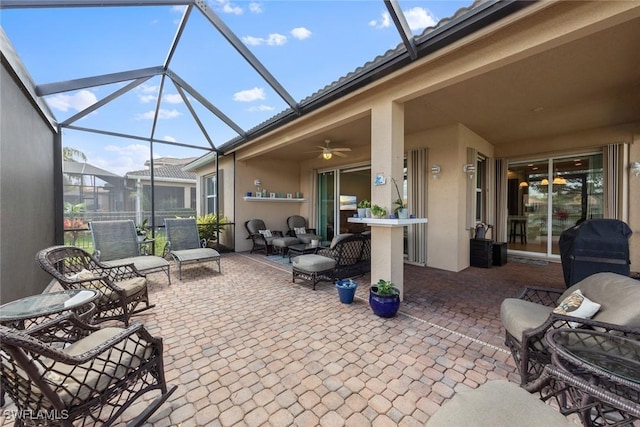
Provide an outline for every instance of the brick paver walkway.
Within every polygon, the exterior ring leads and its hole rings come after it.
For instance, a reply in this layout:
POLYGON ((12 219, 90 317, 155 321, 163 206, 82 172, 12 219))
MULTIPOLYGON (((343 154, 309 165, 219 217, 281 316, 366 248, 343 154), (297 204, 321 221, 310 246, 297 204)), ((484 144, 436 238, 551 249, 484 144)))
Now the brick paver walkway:
MULTIPOLYGON (((472 268, 456 273, 405 265, 405 298, 399 315, 392 319, 381 319, 371 312, 367 301, 369 277, 358 279, 359 286, 355 303, 342 305, 332 284, 323 281, 315 292, 305 283, 291 284, 291 273, 281 265, 271 263, 263 255, 223 254, 222 275, 207 267, 185 267, 182 282, 175 276, 170 287, 161 273, 149 276, 151 297, 157 307, 135 318, 144 323, 151 333, 164 338, 166 381, 178 385, 178 390, 148 421, 153 426, 346 426, 422 426, 442 403, 461 390, 475 387, 491 379, 519 380, 511 356, 505 346, 499 315, 499 304, 505 297, 516 296, 525 284, 564 287, 560 264, 539 265, 514 262, 489 269, 472 268)), ((142 400, 124 414, 123 420, 133 419, 146 402, 142 400)))

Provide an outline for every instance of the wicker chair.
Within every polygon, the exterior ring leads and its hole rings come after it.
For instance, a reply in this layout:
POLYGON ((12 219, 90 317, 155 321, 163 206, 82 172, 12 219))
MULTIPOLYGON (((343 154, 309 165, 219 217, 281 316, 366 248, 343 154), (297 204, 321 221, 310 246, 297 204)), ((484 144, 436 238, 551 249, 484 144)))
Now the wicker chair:
POLYGON ((245 222, 245 227, 248 233, 247 239, 252 239, 252 248, 249 253, 260 251, 264 251, 267 256, 274 252, 273 247, 273 239, 282 238, 284 234, 280 231, 274 230, 269 230, 271 232, 271 236, 263 234, 268 230, 265 224, 263 220, 259 219, 253 219, 245 222))
POLYGON ((184 219, 164 219, 167 237, 167 242, 164 251, 165 256, 169 253, 178 264, 179 272, 179 277, 181 280, 182 264, 212 261, 217 263, 219 272, 221 272, 220 255, 216 250, 206 247, 206 240, 200 240, 196 220, 192 218, 184 219))
POLYGON ((151 255, 141 255, 135 225, 132 220, 115 220, 113 221, 94 221, 90 223, 90 227, 94 248, 94 254, 98 260, 109 266, 122 265, 133 263, 137 270, 144 274, 159 272, 164 272, 168 278, 169 284, 171 284, 170 269, 170 265, 168 261, 162 257, 151 255))
POLYGON ((159 389, 160 395, 128 425, 142 425, 175 390, 176 386, 167 386, 164 374, 162 339, 151 336, 141 324, 132 325, 125 329, 116 327, 100 328, 83 323, 72 313, 44 323, 36 328, 23 331, 0 326, 0 377, 3 389, 9 395, 17 408, 15 426, 35 425, 42 426, 72 426, 77 421, 82 420, 81 425, 111 426, 140 396, 159 389), (70 337, 76 338, 70 343, 70 337))
POLYGON ((317 234, 315 228, 308 228, 305 218, 299 215, 292 215, 287 218, 287 225, 289 229, 287 233, 290 237, 295 237, 302 243, 311 243, 312 239, 313 240, 323 241, 323 237, 317 234), (305 233, 300 233, 296 232, 296 228, 297 230, 304 229, 305 233))
POLYGON ((80 248, 72 246, 54 246, 40 250, 36 256, 36 262, 60 284, 64 289, 92 289, 100 293, 100 297, 94 302, 97 310, 95 321, 99 322, 112 319, 121 320, 127 327, 131 316, 154 307, 149 302, 146 278, 132 264, 115 266, 109 266, 100 262, 87 252, 80 248))
POLYGON ((521 377, 521 385, 530 391, 537 391, 536 379, 542 374, 545 366, 551 362, 551 352, 545 340, 545 334, 552 329, 566 328, 578 325, 583 328, 596 329, 621 335, 636 335, 640 326, 640 288, 640 282, 629 277, 613 273, 597 273, 582 280, 566 290, 534 287, 527 287, 518 298, 507 298, 502 302, 500 316, 507 335, 505 341, 511 352, 521 377), (600 309, 590 320, 552 312, 554 308, 569 295, 577 289, 581 290, 587 297, 601 305, 600 309))

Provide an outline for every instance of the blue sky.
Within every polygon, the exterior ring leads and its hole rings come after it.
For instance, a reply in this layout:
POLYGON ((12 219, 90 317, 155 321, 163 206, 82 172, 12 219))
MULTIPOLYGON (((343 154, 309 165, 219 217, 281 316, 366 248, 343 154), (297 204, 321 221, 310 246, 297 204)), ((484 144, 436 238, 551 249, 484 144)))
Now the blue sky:
MULTIPOLYGON (((382 0, 324 1, 299 0, 237 1, 217 0, 209 2, 213 9, 245 44, 295 100, 299 101, 402 42, 382 0)), ((161 65, 165 60, 184 8, 167 6, 113 7, 2 10, 0 17, 3 29, 37 85, 161 65)), ((242 128, 248 130, 285 109, 287 105, 223 38, 195 7, 169 67, 242 128)), ((76 126, 147 137, 151 134, 153 115, 161 78, 155 77, 75 123, 76 126)), ((90 163, 118 174, 141 169, 150 155, 148 144, 142 141, 71 130, 64 130, 63 144, 84 151, 90 163)), ((155 138, 203 147, 208 145, 172 83, 167 81, 163 91, 160 117, 155 132, 155 138)), ((470 5, 472 1, 415 1, 399 0, 414 34, 418 34, 441 19, 452 16, 459 8, 470 5)), ((47 101, 57 119, 63 121, 126 84, 122 83, 48 96, 47 101)), ((214 143, 218 146, 238 135, 198 103, 192 102, 214 143)), ((203 155, 205 151, 155 143, 153 156, 196 157, 203 155)))

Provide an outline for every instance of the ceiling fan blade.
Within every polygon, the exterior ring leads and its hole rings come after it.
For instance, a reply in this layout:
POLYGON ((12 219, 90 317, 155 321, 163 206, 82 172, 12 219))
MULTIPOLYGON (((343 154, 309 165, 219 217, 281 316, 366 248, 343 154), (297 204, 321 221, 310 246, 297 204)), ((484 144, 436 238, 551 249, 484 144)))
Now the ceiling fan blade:
POLYGON ((351 151, 351 148, 332 148, 331 150, 335 152, 336 151, 351 151))
POLYGON ((347 155, 342 153, 343 152, 339 152, 334 150, 332 154, 340 157, 347 157, 347 155))
POLYGON ((319 146, 315 146, 318 148, 324 151, 325 150, 329 148, 327 147, 319 146))

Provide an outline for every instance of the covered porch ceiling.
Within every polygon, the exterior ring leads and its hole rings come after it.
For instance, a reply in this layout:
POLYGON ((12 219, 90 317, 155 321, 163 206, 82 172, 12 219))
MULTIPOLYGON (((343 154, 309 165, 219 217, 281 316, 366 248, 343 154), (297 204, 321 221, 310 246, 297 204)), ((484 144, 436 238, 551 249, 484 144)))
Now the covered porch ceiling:
MULTIPOLYGON (((497 147, 522 141, 568 134, 582 130, 621 125, 637 121, 640 116, 640 65, 638 50, 640 43, 640 16, 625 22, 555 47, 405 102, 405 132, 409 134, 461 123, 497 147)), ((325 140, 332 140, 332 145, 366 150, 370 144, 370 117, 359 117, 353 121, 309 136, 297 143, 274 149, 261 155, 271 158, 286 158, 301 161, 313 159, 318 154, 310 153, 325 140)), ((333 164, 348 163, 350 159, 334 158, 333 164)))

